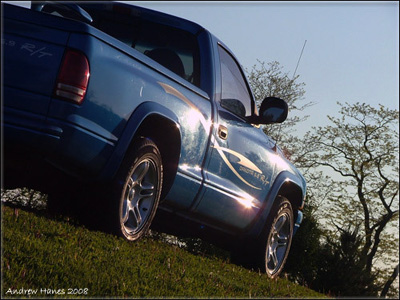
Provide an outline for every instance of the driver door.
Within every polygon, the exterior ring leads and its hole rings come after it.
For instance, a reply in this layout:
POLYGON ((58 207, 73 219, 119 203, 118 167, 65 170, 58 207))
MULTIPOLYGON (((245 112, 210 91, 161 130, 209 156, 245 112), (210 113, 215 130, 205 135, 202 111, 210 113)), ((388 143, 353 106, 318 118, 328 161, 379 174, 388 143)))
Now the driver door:
POLYGON ((273 144, 260 128, 247 122, 247 118, 256 113, 255 103, 243 73, 233 56, 221 46, 218 47, 221 71, 221 90, 216 121, 214 125, 214 132, 212 137, 209 161, 205 168, 205 180, 203 196, 193 211, 210 222, 229 227, 244 229, 254 220, 261 208, 262 204, 271 185, 271 179, 273 175, 275 163, 271 158, 273 144))

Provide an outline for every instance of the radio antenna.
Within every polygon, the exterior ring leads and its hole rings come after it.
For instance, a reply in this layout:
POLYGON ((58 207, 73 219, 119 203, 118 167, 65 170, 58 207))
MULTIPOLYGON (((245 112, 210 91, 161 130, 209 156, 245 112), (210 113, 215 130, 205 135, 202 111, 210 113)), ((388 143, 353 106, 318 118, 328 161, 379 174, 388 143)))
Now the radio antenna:
POLYGON ((304 49, 306 45, 307 40, 305 40, 304 44, 299 57, 295 70, 293 74, 293 76, 292 81, 294 78, 296 73, 301 59, 304 49))
MULTIPOLYGON (((302 48, 297 64, 295 70, 293 74, 292 81, 294 80, 295 76, 296 73, 301 59, 304 51, 304 49, 306 45, 307 40, 305 40, 305 41, 302 48)), ((273 149, 273 151, 277 152, 277 144, 280 138, 280 134, 282 125, 280 124, 279 126, 277 138, 275 141, 275 144, 272 149, 273 149)))

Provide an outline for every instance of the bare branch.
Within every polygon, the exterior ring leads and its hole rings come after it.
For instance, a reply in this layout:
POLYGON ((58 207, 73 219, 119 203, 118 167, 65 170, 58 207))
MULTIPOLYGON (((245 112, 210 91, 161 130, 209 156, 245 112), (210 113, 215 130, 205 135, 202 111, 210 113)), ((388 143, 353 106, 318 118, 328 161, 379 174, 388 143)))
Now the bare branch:
POLYGON ((380 295, 381 298, 385 298, 388 292, 390 287, 396 279, 399 273, 399 264, 397 264, 388 280, 386 282, 382 291, 380 295))

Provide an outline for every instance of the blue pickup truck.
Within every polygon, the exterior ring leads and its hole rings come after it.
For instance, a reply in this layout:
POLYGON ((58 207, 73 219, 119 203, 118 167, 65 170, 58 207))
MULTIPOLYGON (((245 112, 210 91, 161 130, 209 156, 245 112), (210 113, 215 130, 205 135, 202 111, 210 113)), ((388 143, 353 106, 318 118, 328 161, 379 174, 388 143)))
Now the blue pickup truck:
POLYGON ((80 3, 48 1, 40 3, 32 2, 30 9, 2 3, 3 108, 4 187, 37 186, 64 201, 86 203, 87 213, 93 215, 112 232, 130 241, 140 239, 157 219, 158 227, 180 229, 229 247, 235 260, 243 264, 258 267, 272 278, 279 275, 285 263, 294 233, 301 223, 306 187, 305 180, 299 172, 284 156, 281 150, 263 131, 260 125, 284 122, 289 109, 285 101, 272 97, 266 98, 258 109, 242 68, 227 46, 204 28, 187 20, 136 6, 116 2, 80 3))

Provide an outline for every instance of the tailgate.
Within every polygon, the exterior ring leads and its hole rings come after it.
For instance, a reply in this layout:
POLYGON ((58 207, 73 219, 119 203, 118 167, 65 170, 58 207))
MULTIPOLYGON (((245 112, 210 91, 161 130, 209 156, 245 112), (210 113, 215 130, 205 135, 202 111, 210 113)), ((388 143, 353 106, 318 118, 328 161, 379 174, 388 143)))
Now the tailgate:
POLYGON ((3 30, 2 37, 3 59, 3 90, 4 94, 3 103, 6 108, 11 108, 18 109, 42 115, 46 115, 57 76, 59 68, 69 36, 68 32, 42 25, 40 25, 40 18, 46 18, 46 15, 23 8, 11 5, 3 5, 3 30), (36 17, 36 25, 33 21, 36 17))

